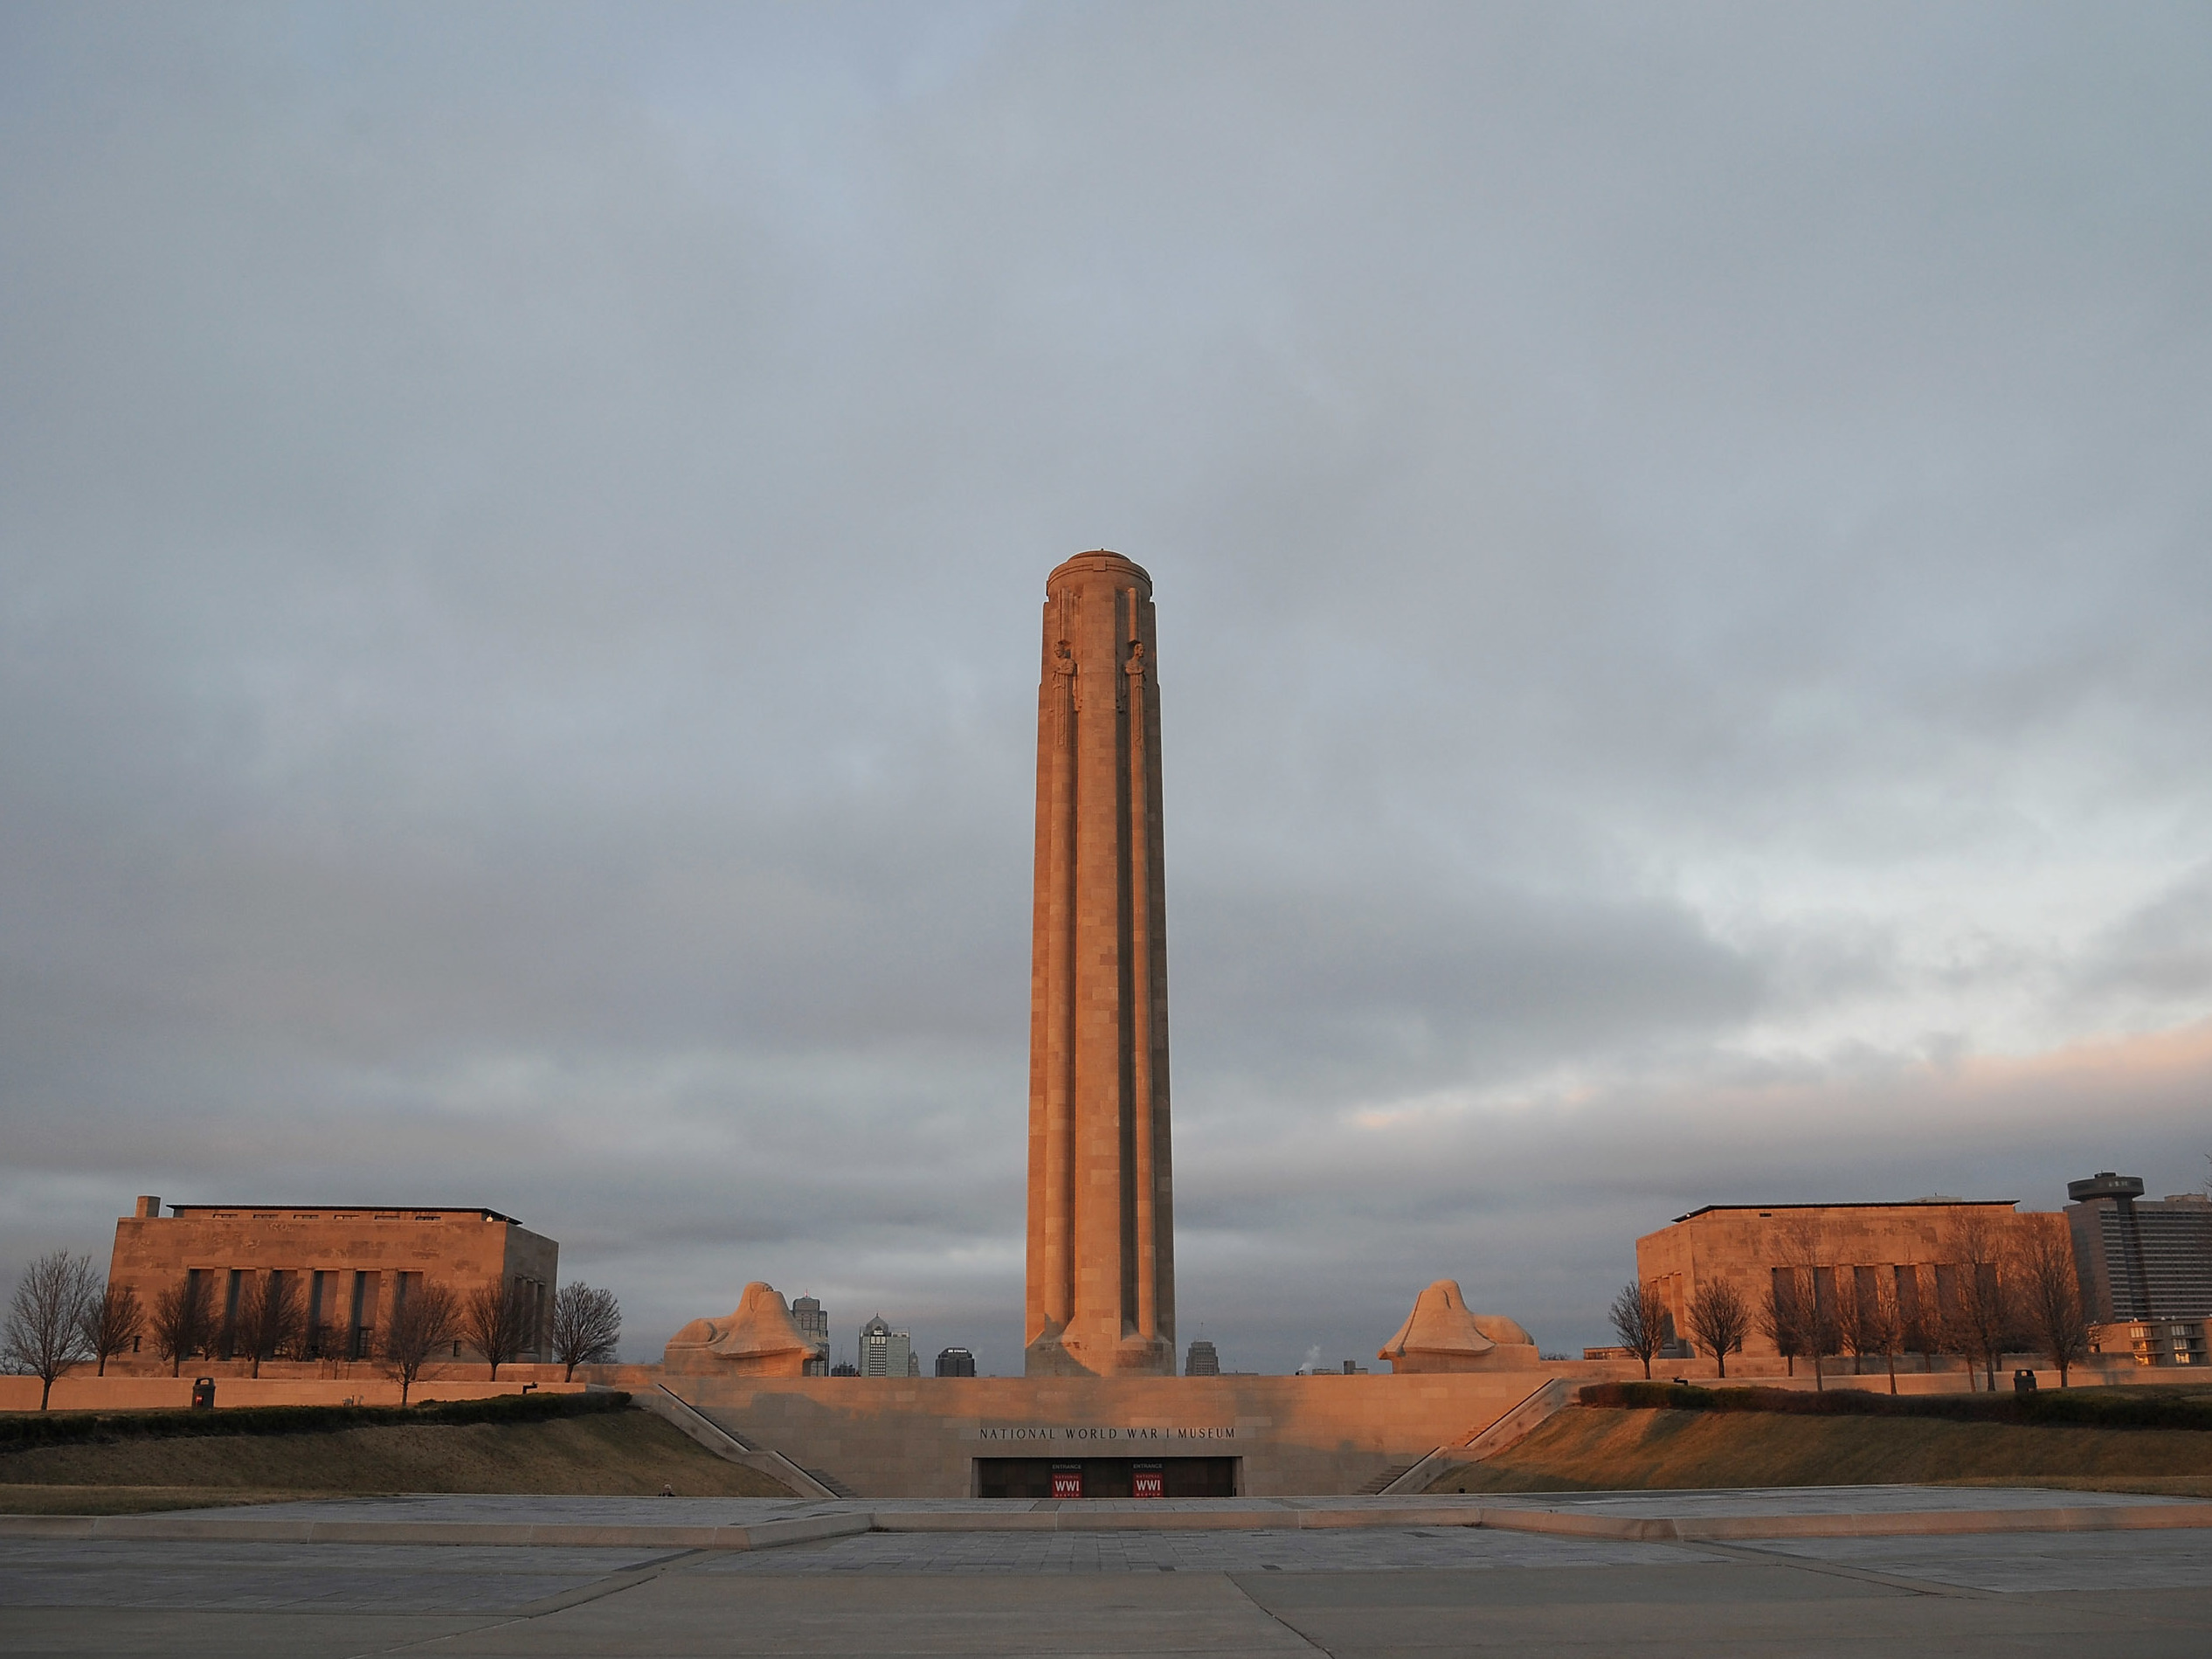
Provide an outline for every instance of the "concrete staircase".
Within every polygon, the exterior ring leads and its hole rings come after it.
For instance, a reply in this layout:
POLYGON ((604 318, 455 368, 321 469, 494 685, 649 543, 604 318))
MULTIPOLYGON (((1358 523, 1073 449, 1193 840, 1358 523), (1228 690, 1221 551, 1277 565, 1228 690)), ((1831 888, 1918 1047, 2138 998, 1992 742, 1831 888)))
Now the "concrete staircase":
POLYGON ((857 1495, 833 1478, 804 1469, 773 1450, 750 1445, 727 1427, 709 1417, 662 1384, 632 1394, 632 1406, 660 1418, 719 1457, 766 1475, 790 1489, 797 1496, 812 1498, 851 1498, 857 1495))
POLYGON ((1552 1379, 1538 1386, 1511 1410, 1457 1445, 1440 1447, 1418 1462, 1403 1469, 1382 1485, 1362 1490, 1374 1495, 1410 1496, 1425 1492, 1429 1483, 1455 1465, 1480 1461, 1515 1445, 1572 1402, 1576 1390, 1563 1379, 1552 1379))
POLYGON ((840 1499, 855 1499, 860 1496, 835 1476, 825 1470, 808 1469, 804 1471, 840 1499))
POLYGON ((1409 1462, 1390 1467, 1379 1473, 1359 1490, 1359 1496, 1380 1496, 1415 1467, 1415 1463, 1409 1462))

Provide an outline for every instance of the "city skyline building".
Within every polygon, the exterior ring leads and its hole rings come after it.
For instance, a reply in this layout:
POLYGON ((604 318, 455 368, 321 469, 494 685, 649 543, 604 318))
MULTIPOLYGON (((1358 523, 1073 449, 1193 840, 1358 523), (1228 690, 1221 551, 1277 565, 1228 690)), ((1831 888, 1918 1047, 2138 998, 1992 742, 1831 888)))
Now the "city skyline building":
POLYGON ((790 1309, 793 1324, 817 1347, 814 1356, 805 1362, 802 1375, 827 1376, 830 1370, 829 1346, 829 1317, 819 1299, 808 1295, 803 1295, 791 1303, 790 1309))
POLYGON ((954 1346, 943 1349, 937 1357, 934 1374, 938 1377, 973 1377, 978 1375, 974 1354, 968 1348, 954 1346))
POLYGON ((2091 1323, 2199 1319, 2212 1314, 2212 1199, 2200 1193, 2174 1194, 2160 1200, 2144 1200, 2145 1181, 2108 1171, 2067 1184, 2070 1203, 2065 1210, 2085 1310, 2091 1323))
POLYGON ((864 1377, 903 1377, 918 1374, 918 1362, 912 1352, 910 1334, 905 1331, 894 1331, 880 1315, 872 1317, 860 1330, 857 1364, 859 1374, 864 1377))

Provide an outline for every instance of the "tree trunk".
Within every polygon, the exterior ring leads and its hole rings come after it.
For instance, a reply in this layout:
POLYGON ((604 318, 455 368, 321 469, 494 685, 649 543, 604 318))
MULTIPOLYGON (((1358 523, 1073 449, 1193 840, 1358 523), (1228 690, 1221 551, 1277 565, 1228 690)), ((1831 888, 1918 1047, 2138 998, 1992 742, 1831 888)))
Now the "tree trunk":
POLYGON ((1892 1352, 1886 1357, 1887 1360, 1889 1384, 1889 1392, 1893 1395, 1897 1393, 1896 1368, 1896 1355, 1892 1352))
POLYGON ((47 1410, 52 1380, 52 1377, 42 1377, 42 1394, 40 1407, 41 1411, 47 1410))

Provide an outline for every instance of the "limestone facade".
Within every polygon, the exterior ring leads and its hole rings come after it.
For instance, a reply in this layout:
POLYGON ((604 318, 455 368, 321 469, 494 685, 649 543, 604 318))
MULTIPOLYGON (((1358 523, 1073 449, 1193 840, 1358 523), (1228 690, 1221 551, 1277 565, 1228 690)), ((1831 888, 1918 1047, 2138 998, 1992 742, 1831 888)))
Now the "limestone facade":
POLYGON ((780 1294, 763 1282, 746 1284, 736 1308, 727 1318, 691 1320, 673 1337, 665 1348, 663 1366, 670 1373, 695 1372, 750 1376, 798 1376, 812 1374, 812 1364, 826 1358, 826 1344, 802 1328, 780 1294))
MULTIPOLYGON (((550 1318, 557 1272, 557 1243, 488 1208, 380 1208, 352 1206, 172 1205, 167 1216, 158 1198, 142 1197, 134 1215, 119 1219, 111 1258, 110 1283, 134 1289, 149 1317, 159 1296, 188 1275, 204 1277, 218 1330, 253 1275, 289 1276, 307 1319, 301 1358, 353 1360, 372 1353, 377 1331, 398 1298, 425 1280, 442 1282, 464 1300, 493 1282, 514 1286, 529 1301, 535 1338, 522 1357, 525 1362, 550 1358, 550 1318)), ((110 1369, 156 1369, 151 1334, 140 1338, 140 1351, 110 1361, 110 1369)), ((477 1358, 463 1343, 453 1358, 477 1358)))
POLYGON ((1477 1316, 1469 1309, 1457 1281, 1438 1280, 1421 1292, 1407 1319, 1376 1356, 1391 1364, 1394 1374, 1478 1372, 1532 1367, 1539 1363, 1539 1353, 1531 1338, 1517 1322, 1501 1316, 1477 1316))
POLYGON ((980 1497, 987 1464, 1039 1460, 1234 1460, 1234 1489, 1243 1496, 1286 1496, 1355 1492, 1441 1447, 1461 1445, 1542 1387, 1548 1373, 1543 1368, 1470 1374, 1167 1377, 927 1378, 874 1380, 668 1375, 666 1386, 749 1444, 771 1448, 805 1469, 834 1476, 863 1497, 980 1497))
MULTIPOLYGON (((1885 1282, 1894 1289, 1908 1322, 1954 1299, 1974 1256, 2000 1265, 2017 1255, 2038 1233, 2064 1241, 2068 1235, 2067 1219, 2058 1213, 2018 1212, 2015 1200, 1974 1201, 1931 1199, 1899 1203, 1860 1203, 1817 1206, 1708 1206, 1636 1241, 1636 1271, 1640 1282, 1658 1284, 1676 1334, 1689 1337, 1688 1307, 1702 1284, 1717 1278, 1732 1283, 1750 1310, 1766 1304, 1776 1272, 1810 1272, 1816 1296, 1833 1297, 1840 1282, 1863 1295, 1885 1282)), ((1753 1326, 1742 1351, 1749 1357, 1773 1357, 1777 1345, 1753 1326)))
POLYGON ((1103 550, 1077 555, 1047 577, 1040 688, 1033 947, 1026 1366, 1029 1375, 1174 1375, 1175 1324, 1159 709, 1155 619, 1149 575, 1125 557, 1103 550))

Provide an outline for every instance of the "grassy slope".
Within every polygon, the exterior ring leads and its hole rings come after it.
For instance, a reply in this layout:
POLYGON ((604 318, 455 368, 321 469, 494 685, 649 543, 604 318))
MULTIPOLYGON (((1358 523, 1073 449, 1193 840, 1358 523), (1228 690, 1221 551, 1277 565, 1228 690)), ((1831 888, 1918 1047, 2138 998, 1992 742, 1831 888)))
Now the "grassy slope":
POLYGON ((0 1512, 102 1512, 329 1494, 448 1491, 653 1496, 669 1484, 681 1496, 790 1496, 784 1488, 754 1470, 718 1459, 655 1417, 634 1410, 527 1424, 377 1427, 319 1434, 137 1441, 44 1448, 0 1455, 0 1512))
POLYGON ((2044 1478, 2124 1490, 2212 1493, 2212 1432, 2031 1427, 1910 1419, 1569 1407, 1557 1414, 1528 1439, 1492 1459, 1448 1470, 1428 1488, 1433 1491, 1517 1491, 1960 1482, 2034 1483, 2044 1478))

